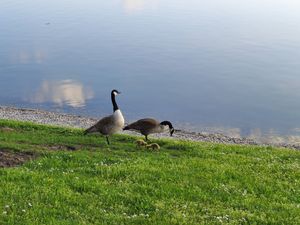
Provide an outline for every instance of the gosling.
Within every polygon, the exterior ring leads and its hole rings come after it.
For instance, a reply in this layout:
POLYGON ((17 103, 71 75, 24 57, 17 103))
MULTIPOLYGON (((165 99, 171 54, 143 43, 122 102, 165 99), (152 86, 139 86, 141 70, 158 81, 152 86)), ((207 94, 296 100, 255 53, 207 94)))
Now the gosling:
POLYGON ((147 142, 143 141, 145 140, 140 139, 135 142, 136 144, 137 149, 138 147, 142 147, 147 146, 147 142))
POLYGON ((149 149, 155 150, 159 150, 160 148, 159 144, 155 143, 150 144, 146 145, 146 148, 149 149))

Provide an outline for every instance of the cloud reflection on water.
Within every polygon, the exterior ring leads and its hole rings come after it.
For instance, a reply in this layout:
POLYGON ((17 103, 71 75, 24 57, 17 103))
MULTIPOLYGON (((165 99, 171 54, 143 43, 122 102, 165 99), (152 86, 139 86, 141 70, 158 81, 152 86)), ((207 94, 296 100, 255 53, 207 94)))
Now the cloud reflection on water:
POLYGON ((137 12, 141 11, 147 8, 147 9, 149 8, 154 9, 152 8, 157 8, 158 2, 157 0, 152 0, 148 1, 144 0, 123 0, 123 4, 124 10, 126 13, 130 13, 137 12))
POLYGON ((88 99, 91 99, 95 96, 91 88, 84 87, 82 84, 77 81, 70 80, 52 81, 47 81, 47 80, 42 82, 42 83, 34 95, 30 100, 31 103, 53 103, 61 107, 65 105, 73 107, 84 107, 88 99))
POLYGON ((35 63, 39 64, 43 62, 44 62, 47 57, 47 54, 45 50, 40 49, 36 49, 31 51, 25 50, 21 50, 12 54, 11 57, 11 61, 14 63, 26 64, 31 63, 35 63))

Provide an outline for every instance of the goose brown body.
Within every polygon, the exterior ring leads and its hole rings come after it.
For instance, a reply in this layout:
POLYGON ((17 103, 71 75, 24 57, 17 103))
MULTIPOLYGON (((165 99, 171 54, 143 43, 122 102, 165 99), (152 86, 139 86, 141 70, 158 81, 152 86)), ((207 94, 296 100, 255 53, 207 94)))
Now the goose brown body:
POLYGON ((91 133, 98 132, 104 135, 111 135, 119 131, 121 131, 124 125, 124 120, 120 110, 118 113, 117 111, 112 114, 112 115, 104 117, 101 119, 94 125, 86 130, 85 133, 91 133))
POLYGON ((146 140, 147 140, 147 136, 154 133, 161 133, 161 132, 165 131, 165 126, 168 125, 170 130, 170 134, 172 135, 174 131, 174 129, 172 125, 169 121, 164 121, 160 123, 160 122, 155 119, 151 118, 144 118, 146 119, 141 119, 135 122, 130 124, 123 129, 126 130, 133 130, 138 132, 145 136, 146 140))

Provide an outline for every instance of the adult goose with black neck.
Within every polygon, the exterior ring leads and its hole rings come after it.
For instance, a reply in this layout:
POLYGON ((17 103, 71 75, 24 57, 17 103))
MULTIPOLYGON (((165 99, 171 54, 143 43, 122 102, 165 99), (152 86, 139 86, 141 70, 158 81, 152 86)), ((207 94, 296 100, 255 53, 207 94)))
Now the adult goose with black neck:
POLYGON ((120 131, 121 131, 124 126, 124 118, 121 111, 118 106, 116 102, 115 98, 120 92, 116 90, 112 90, 111 93, 111 99, 113 107, 113 114, 105 117, 98 121, 96 124, 89 128, 84 131, 84 134, 93 133, 99 132, 100 133, 106 137, 106 140, 108 145, 110 144, 109 140, 109 136, 120 131))

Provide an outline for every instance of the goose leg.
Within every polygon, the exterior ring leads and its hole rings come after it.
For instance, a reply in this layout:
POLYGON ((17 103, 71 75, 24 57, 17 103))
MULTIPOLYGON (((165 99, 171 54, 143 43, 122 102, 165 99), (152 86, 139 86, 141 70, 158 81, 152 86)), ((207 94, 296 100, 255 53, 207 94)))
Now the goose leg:
POLYGON ((145 135, 145 140, 148 141, 147 135, 145 135))
POLYGON ((106 136, 106 140, 108 145, 110 145, 109 138, 108 140, 108 136, 106 136))

